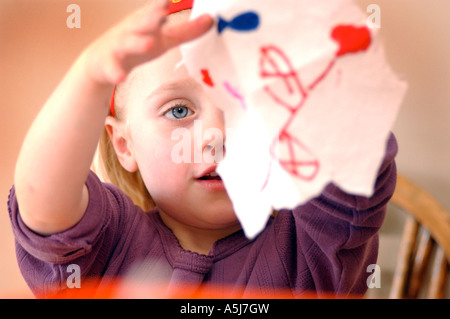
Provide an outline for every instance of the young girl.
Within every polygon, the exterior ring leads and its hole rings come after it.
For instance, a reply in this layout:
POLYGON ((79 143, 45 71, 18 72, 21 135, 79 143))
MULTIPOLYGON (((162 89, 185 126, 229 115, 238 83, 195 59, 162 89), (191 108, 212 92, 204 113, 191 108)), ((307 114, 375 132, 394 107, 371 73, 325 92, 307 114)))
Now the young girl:
MULTIPOLYGON (((135 13, 110 30, 86 49, 79 57, 36 118, 25 140, 17 162, 14 186, 11 191, 8 206, 15 236, 19 266, 32 291, 39 297, 68 288, 67 280, 72 274, 70 265, 76 265, 81 273, 81 285, 90 278, 96 278, 99 289, 109 281, 127 275, 134 265, 144 265, 145 277, 156 283, 163 278, 169 289, 182 288, 187 296, 201 288, 210 290, 216 297, 230 291, 234 297, 247 297, 255 293, 266 297, 275 296, 280 288, 297 298, 315 291, 320 296, 331 293, 339 296, 362 295, 367 290, 368 266, 377 262, 378 232, 384 218, 385 207, 395 188, 396 172, 394 158, 398 147, 392 136, 388 143, 385 159, 380 169, 375 193, 370 199, 347 194, 330 184, 319 197, 293 210, 281 210, 268 223, 264 231, 255 240, 248 240, 242 231, 222 182, 215 172, 216 163, 175 163, 171 157, 174 144, 170 136, 174 129, 182 127, 193 131, 194 120, 201 120, 203 130, 216 127, 225 133, 223 115, 203 91, 202 86, 190 77, 185 67, 179 64, 181 56, 177 45, 203 35, 214 24, 210 16, 203 16, 188 22, 190 1, 182 0, 183 7, 171 8, 172 15, 167 16, 168 0, 158 0, 135 13), (102 154, 107 176, 116 185, 103 183, 90 169, 100 136, 102 154), (109 111, 109 99, 116 83, 113 110, 109 111)), ((202 151, 221 150, 225 147, 213 140, 201 140, 202 151)))

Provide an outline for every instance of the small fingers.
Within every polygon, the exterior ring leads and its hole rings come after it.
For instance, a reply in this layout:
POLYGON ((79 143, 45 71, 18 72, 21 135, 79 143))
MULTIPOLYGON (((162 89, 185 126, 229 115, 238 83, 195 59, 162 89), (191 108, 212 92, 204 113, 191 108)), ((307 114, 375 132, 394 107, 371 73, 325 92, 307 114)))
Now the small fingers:
POLYGON ((124 58, 129 55, 144 54, 150 52, 154 47, 156 42, 154 37, 145 36, 141 35, 131 35, 124 38, 120 43, 120 48, 115 52, 120 52, 118 54, 120 58, 124 58))
POLYGON ((130 18, 130 25, 131 23, 130 31, 141 34, 152 34, 158 32, 165 22, 167 17, 167 8, 171 1, 165 0, 159 0, 154 2, 150 5, 144 7, 138 11, 136 15, 130 18))
POLYGON ((155 3, 136 12, 110 33, 109 39, 113 42, 110 56, 111 60, 107 62, 106 75, 109 81, 116 83, 122 81, 130 70, 137 65, 150 60, 158 56, 167 50, 180 44, 194 39, 201 36, 209 30, 215 22, 210 15, 203 15, 193 20, 188 21, 175 25, 164 25, 169 1, 167 0, 157 0, 155 3))
POLYGON ((139 35, 130 35, 122 40, 119 47, 115 50, 113 56, 114 64, 117 69, 115 71, 117 75, 117 79, 121 78, 120 69, 124 76, 133 69, 132 68, 153 58, 160 54, 158 50, 156 41, 154 37, 139 35))
POLYGON ((200 16, 193 20, 188 21, 174 26, 170 26, 163 29, 163 34, 162 34, 166 50, 185 42, 190 41, 194 39, 199 37, 205 33, 211 28, 214 23, 213 18, 209 15, 205 14, 200 16))

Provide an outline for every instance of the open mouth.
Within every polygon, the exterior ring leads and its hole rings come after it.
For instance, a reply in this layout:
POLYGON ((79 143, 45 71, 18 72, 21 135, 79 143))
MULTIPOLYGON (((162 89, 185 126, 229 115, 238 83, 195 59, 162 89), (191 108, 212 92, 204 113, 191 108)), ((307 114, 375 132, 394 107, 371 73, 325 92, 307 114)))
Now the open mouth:
POLYGON ((215 180, 220 181, 222 180, 220 176, 215 172, 210 172, 212 173, 209 173, 197 179, 202 180, 215 180))
POLYGON ((217 174, 215 170, 209 170, 209 172, 204 172, 204 174, 196 179, 198 185, 205 190, 210 191, 224 191, 225 189, 224 183, 221 177, 217 174))

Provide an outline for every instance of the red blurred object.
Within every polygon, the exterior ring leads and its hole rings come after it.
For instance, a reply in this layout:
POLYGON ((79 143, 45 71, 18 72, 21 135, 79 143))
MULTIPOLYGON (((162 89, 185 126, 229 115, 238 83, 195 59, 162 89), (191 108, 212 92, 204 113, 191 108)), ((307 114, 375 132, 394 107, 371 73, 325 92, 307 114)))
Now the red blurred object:
POLYGON ((191 9, 193 6, 193 0, 171 0, 171 4, 170 5, 167 13, 170 14, 188 9, 191 9))
POLYGON ((269 294, 257 287, 253 290, 245 286, 245 294, 243 297, 241 292, 236 292, 236 286, 228 287, 225 285, 217 288, 213 288, 207 285, 202 286, 185 284, 169 288, 168 285, 160 284, 144 284, 137 281, 119 280, 112 280, 108 283, 102 282, 101 286, 98 285, 99 282, 95 280, 89 281, 84 280, 81 288, 73 288, 52 294, 38 296, 38 298, 47 299, 239 299, 243 298, 248 299, 361 299, 363 296, 343 295, 342 296, 331 293, 324 293, 308 292, 302 293, 300 298, 294 298, 292 291, 288 288, 284 289, 280 288, 269 294))

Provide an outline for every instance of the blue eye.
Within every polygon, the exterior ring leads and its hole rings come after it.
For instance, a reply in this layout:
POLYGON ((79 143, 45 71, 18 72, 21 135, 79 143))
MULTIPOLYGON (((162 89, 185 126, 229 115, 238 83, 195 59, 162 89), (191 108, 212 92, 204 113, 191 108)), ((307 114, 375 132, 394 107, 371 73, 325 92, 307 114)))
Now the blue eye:
POLYGON ((175 106, 166 112, 164 115, 169 118, 176 119, 182 119, 187 117, 193 114, 193 113, 188 107, 184 106, 175 106))

